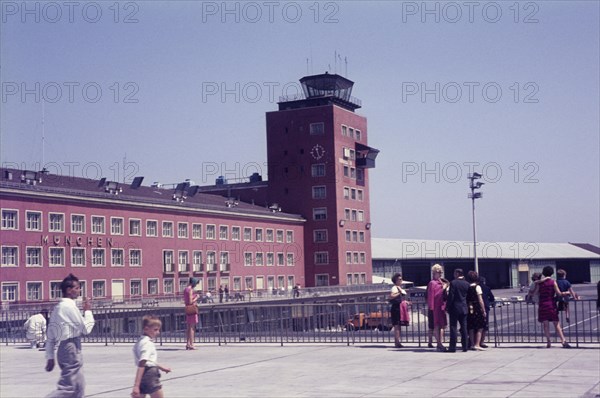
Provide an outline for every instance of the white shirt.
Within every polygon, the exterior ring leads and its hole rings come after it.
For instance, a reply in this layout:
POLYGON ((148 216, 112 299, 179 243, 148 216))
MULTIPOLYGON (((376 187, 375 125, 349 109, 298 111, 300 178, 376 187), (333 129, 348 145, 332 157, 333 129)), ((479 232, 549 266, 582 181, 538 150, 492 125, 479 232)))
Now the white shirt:
POLYGON ((474 286, 476 287, 476 291, 477 295, 482 295, 483 293, 481 288, 480 285, 478 285, 474 283, 473 283, 471 284, 470 285, 470 286, 474 286))
POLYGON ((157 356, 157 352, 154 343, 149 336, 143 335, 142 334, 134 346, 133 349, 135 364, 135 366, 139 366, 139 361, 146 360, 146 366, 151 367, 156 366, 157 356))
POLYGON ((44 335, 46 327, 47 322, 45 318, 42 314, 39 313, 32 316, 25 322, 24 326, 26 330, 26 334, 28 339, 33 340, 40 338, 44 335))
POLYGON ((74 300, 67 298, 62 298, 52 312, 48 326, 47 332, 46 355, 46 359, 54 359, 54 349, 61 341, 89 334, 93 329, 95 322, 93 315, 91 311, 85 311, 83 317, 74 300))

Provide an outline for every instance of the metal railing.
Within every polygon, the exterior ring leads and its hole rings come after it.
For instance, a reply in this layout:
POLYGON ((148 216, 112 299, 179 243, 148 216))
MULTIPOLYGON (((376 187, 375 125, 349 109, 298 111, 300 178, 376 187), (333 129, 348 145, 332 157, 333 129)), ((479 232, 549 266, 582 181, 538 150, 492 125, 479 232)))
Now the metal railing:
MULTIPOLYGON (((391 344, 393 340, 388 302, 380 301, 344 303, 310 303, 292 302, 277 304, 244 303, 240 305, 221 306, 217 305, 200 306, 197 342, 209 344, 260 343, 280 344, 299 343, 366 344, 391 344)), ((163 324, 158 343, 184 343, 185 337, 186 319, 182 305, 175 307, 131 308, 108 308, 95 310, 96 325, 90 335, 84 337, 84 341, 89 342, 111 344, 135 342, 141 332, 141 318, 150 312, 161 318, 163 324)), ((491 309, 487 345, 525 343, 544 344, 545 340, 542 326, 537 320, 537 306, 523 302, 514 302, 491 309)), ((600 320, 595 300, 580 300, 570 302, 570 323, 566 322, 564 312, 559 313, 566 339, 574 346, 600 343, 600 320)), ((410 324, 402 327, 401 341, 426 347, 428 336, 426 303, 413 301, 409 311, 410 324)), ((0 342, 7 344, 26 343, 23 323, 33 312, 17 310, 13 311, 2 311, 0 318, 0 342)), ((550 326, 552 341, 558 341, 554 329, 550 326)), ((448 341, 448 330, 444 337, 448 341)))
MULTIPOLYGON (((134 307, 147 300, 153 300, 159 302, 162 306, 166 305, 175 306, 183 302, 183 293, 169 293, 163 294, 125 295, 113 298, 103 297, 92 299, 92 303, 93 309, 100 309, 104 307, 134 307)), ((306 288, 301 288, 298 293, 299 297, 303 298, 310 297, 324 297, 333 296, 337 297, 344 294, 348 294, 382 292, 388 292, 391 286, 386 284, 365 284, 361 285, 337 286, 329 286, 306 288)), ((230 290, 229 302, 235 300, 236 293, 245 300, 258 301, 284 300, 294 297, 296 291, 291 288, 282 290, 271 288, 272 289, 251 290, 230 290)), ((35 301, 20 303, 7 302, 3 301, 1 307, 2 311, 11 310, 39 311, 41 309, 46 309, 50 310, 59 300, 58 298, 50 301, 35 301)), ((215 288, 211 289, 214 301, 218 298, 218 293, 215 288)), ((207 293, 199 291, 201 295, 207 293)))

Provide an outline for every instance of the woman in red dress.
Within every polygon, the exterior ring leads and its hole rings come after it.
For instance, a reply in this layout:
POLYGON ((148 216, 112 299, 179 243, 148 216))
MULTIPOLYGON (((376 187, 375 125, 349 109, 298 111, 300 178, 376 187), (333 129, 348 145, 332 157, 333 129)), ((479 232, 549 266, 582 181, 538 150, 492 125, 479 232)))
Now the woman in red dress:
MULTIPOLYGON (((186 333, 187 341, 186 346, 186 350, 195 350, 194 345, 195 326, 198 322, 198 314, 188 315, 186 313, 186 322, 187 326, 186 333)), ((184 290, 184 301, 186 306, 191 304, 195 304, 199 296, 194 292, 194 289, 199 282, 198 278, 190 278, 188 286, 184 290)))
POLYGON ((551 277, 555 270, 550 266, 544 267, 542 272, 543 278, 536 282, 539 295, 538 321, 542 323, 547 342, 547 348, 551 348, 551 342, 549 328, 549 322, 553 322, 557 335, 560 337, 563 348, 571 348, 571 346, 566 342, 559 320, 556 303, 554 299, 555 295, 563 295, 555 281, 551 277))

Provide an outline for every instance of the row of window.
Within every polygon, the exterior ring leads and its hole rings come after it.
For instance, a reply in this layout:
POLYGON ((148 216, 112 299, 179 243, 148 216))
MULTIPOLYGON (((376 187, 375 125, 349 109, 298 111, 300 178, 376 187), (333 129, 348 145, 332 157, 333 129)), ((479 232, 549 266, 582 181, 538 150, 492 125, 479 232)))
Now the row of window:
MULTIPOLYGON (((343 195, 344 199, 350 199, 354 200, 363 201, 363 190, 361 189, 352 188, 348 187, 343 187, 343 195)), ((327 199, 327 191, 326 186, 312 186, 312 199, 327 199)))
POLYGON ((362 134, 360 130, 348 126, 342 125, 341 128, 341 135, 345 137, 349 137, 354 139, 357 141, 361 141, 362 138, 362 134))
MULTIPOLYGON (((281 275, 277 276, 254 276, 234 276, 232 285, 229 277, 210 277, 206 278, 206 291, 217 291, 217 280, 221 286, 231 287, 231 291, 275 289, 276 288, 291 289, 295 284, 295 279, 293 275, 281 275)), ((176 280, 172 278, 166 278, 162 280, 162 293, 160 289, 159 278, 147 278, 145 286, 142 279, 130 279, 128 288, 129 296, 168 294, 182 293, 188 284, 189 278, 181 278, 176 280)), ((40 281, 25 282, 26 301, 39 301, 44 300, 44 283, 40 281)), ((2 301, 13 302, 19 300, 19 282, 2 282, 2 301)), ((91 298, 107 298, 107 280, 93 280, 91 284, 91 298)), ((48 281, 49 299, 58 299, 62 297, 60 286, 62 281, 48 281)), ((112 280, 113 296, 115 291, 124 292, 125 280, 112 280)), ((85 280, 80 280, 81 292, 82 297, 89 297, 88 286, 85 280)), ((196 290, 205 291, 205 278, 198 278, 199 280, 196 290)))
POLYGON ((349 273, 346 275, 347 281, 347 285, 367 284, 366 283, 366 274, 364 273, 357 273, 351 274, 353 273, 349 273))
MULTIPOLYGON (((88 264, 99 267, 106 266, 106 248, 91 248, 89 256, 86 252, 86 248, 74 247, 71 250, 71 267, 84 267, 88 264)), ((128 256, 126 260, 124 249, 114 248, 110 250, 111 267, 124 267, 127 260, 131 267, 138 267, 142 266, 142 251, 139 249, 129 249, 128 256)), ((2 246, 1 262, 1 266, 6 267, 19 267, 19 247, 15 246, 2 246)), ((43 267, 43 247, 25 247, 25 265, 28 267, 43 267)), ((48 250, 47 262, 50 267, 64 267, 66 263, 65 247, 50 247, 48 250)))
MULTIPOLYGON (((345 232, 345 238, 346 242, 365 243, 365 231, 347 230, 345 232)), ((328 231, 325 229, 313 230, 313 243, 324 243, 328 242, 328 231)))
MULTIPOLYGON (((346 252, 346 264, 366 264, 366 252, 346 252)), ((329 251, 318 251, 314 253, 314 265, 325 265, 329 264, 329 251)))
MULTIPOLYGON (((364 211, 362 210, 353 209, 345 208, 344 213, 345 220, 351 221, 364 222, 364 211)), ((323 221, 327 220, 327 208, 325 207, 312 208, 313 218, 314 221, 323 221)))
MULTIPOLYGON (((341 135, 345 137, 349 137, 358 141, 362 140, 362 135, 361 131, 355 128, 345 125, 341 125, 341 135)), ((315 123, 310 123, 309 127, 310 135, 323 135, 325 131, 323 122, 317 122, 315 123)))
POLYGON ((343 190, 343 195, 344 199, 349 199, 354 200, 363 201, 363 190, 361 189, 352 188, 348 187, 344 187, 343 190))
MULTIPOLYGON (((355 179, 358 181, 364 181, 364 169, 357 168, 352 166, 344 165, 343 168, 343 173, 344 177, 355 179)), ((311 164, 311 177, 326 177, 326 164, 322 163, 311 164)), ((283 170, 287 173, 287 168, 283 170)))
MULTIPOLYGON (((294 243, 293 230, 282 230, 222 225, 218 226, 211 224, 192 223, 191 233, 192 239, 202 239, 204 234, 205 239, 216 239, 223 240, 269 242, 283 243, 285 238, 285 243, 294 243)), ((1 229, 6 230, 19 230, 18 216, 20 211, 12 209, 2 209, 2 216, 1 229)), ((42 231, 43 227, 42 218, 42 213, 38 211, 26 211, 25 231, 42 231)), ((65 232, 65 214, 49 212, 48 217, 48 232, 65 232)), ((80 214, 71 214, 70 233, 86 233, 86 227, 85 216, 80 214)), ((125 235, 125 219, 121 217, 110 217, 110 235, 125 235)), ((91 215, 90 220, 92 234, 106 234, 105 217, 91 215)), ((128 236, 142 236, 142 219, 129 218, 128 223, 128 236)), ((159 220, 146 220, 146 237, 158 237, 159 220)), ((160 224, 162 228, 162 237, 175 237, 174 229, 175 223, 171 221, 162 221, 160 224)), ((189 238, 189 222, 177 222, 177 237, 185 239, 189 238)))
POLYGON ((366 264, 366 253, 364 252, 352 252, 348 251, 347 253, 346 251, 346 264, 366 264))
MULTIPOLYGON (((84 267, 89 264, 94 267, 103 267, 107 265, 106 254, 108 249, 110 257, 110 267, 123 267, 127 262, 130 267, 142 267, 142 249, 129 249, 127 258, 125 249, 119 248, 92 248, 86 253, 86 248, 78 247, 71 247, 71 267, 84 267)), ((285 266, 295 266, 295 253, 272 252, 244 252, 244 266, 285 266)), ((201 272, 206 264, 206 271, 216 271, 217 257, 217 251, 206 251, 206 262, 204 260, 202 251, 194 250, 192 254, 192 271, 201 272)), ((19 267, 19 246, 2 246, 1 265, 5 267, 19 267)), ((43 247, 26 247, 25 262, 26 267, 43 267, 43 247)), ((65 247, 49 247, 47 262, 50 267, 65 267, 66 263, 65 247)), ((178 271, 189 272, 190 259, 188 250, 178 250, 177 255, 178 271)), ((175 250, 163 250, 163 269, 174 273, 175 255, 175 250)), ((218 256, 219 260, 218 264, 229 267, 230 261, 229 251, 219 251, 218 256)), ((230 270, 221 267, 221 272, 230 270)))
MULTIPOLYGON (((364 181, 364 171, 365 170, 351 166, 345 165, 343 167, 343 173, 344 177, 355 179, 358 181, 364 181)), ((323 163, 311 164, 311 177, 326 177, 326 164, 323 163)), ((284 169, 286 172, 288 171, 284 169)))

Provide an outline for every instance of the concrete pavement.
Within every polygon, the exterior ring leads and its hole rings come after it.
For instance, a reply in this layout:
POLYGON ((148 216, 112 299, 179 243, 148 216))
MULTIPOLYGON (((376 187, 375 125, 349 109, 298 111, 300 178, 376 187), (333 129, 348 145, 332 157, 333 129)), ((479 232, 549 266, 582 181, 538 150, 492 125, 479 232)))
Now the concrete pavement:
MULTIPOLYGON (((186 351, 182 344, 159 346, 159 363, 171 367, 173 371, 162 376, 163 389, 166 397, 440 397, 587 397, 600 397, 600 350, 597 344, 576 349, 562 349, 558 343, 548 350, 543 345, 494 347, 485 352, 438 353, 433 350, 409 345, 400 350, 388 345, 311 345, 291 344, 286 346, 238 343, 224 346, 198 345, 196 351, 186 351)), ((135 373, 131 345, 125 344, 106 346, 99 344, 84 344, 86 397, 129 397, 135 373)), ((0 394, 1 398, 42 397, 53 390, 59 376, 58 366, 52 373, 44 372, 44 353, 23 345, 0 345, 0 394)))

